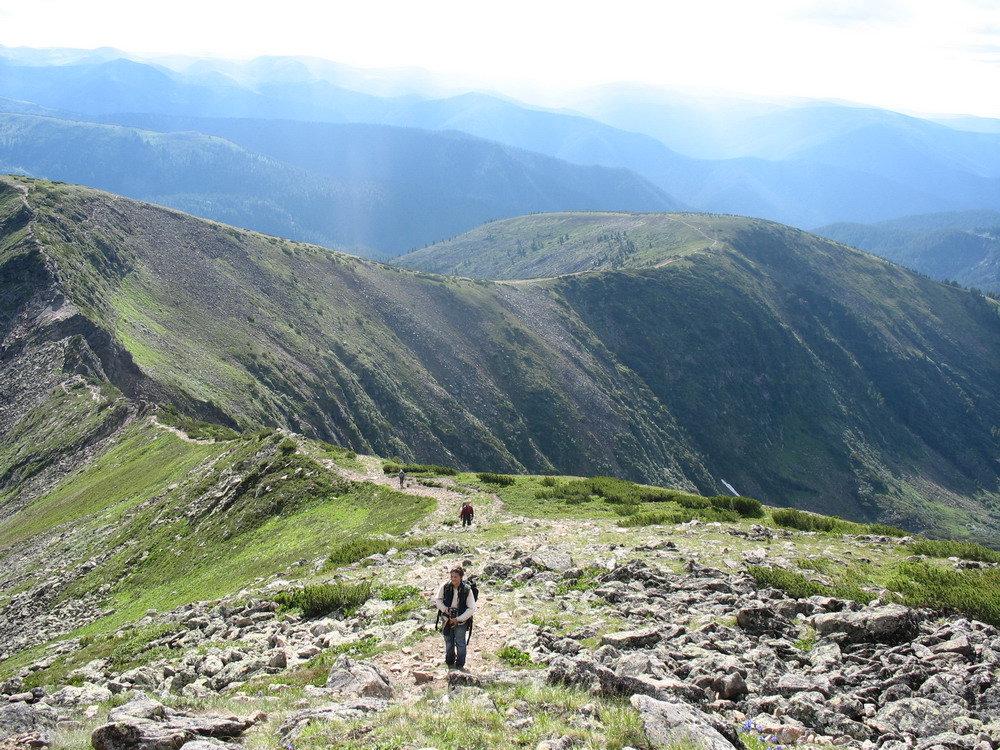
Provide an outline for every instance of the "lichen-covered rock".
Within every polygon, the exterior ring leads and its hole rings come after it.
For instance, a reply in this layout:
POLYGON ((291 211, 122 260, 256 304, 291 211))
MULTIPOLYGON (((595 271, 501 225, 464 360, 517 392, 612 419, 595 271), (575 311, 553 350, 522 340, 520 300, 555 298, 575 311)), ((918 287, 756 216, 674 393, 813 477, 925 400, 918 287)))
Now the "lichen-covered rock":
POLYGON ((332 667, 326 682, 326 687, 336 694, 346 697, 363 697, 392 698, 393 690, 389 679, 377 664, 366 662, 356 662, 345 656, 341 656, 332 667))
POLYGON ((834 636, 840 639, 842 643, 873 643, 896 644, 911 640, 917 636, 919 628, 919 619, 913 610, 898 604, 890 604, 880 607, 870 608, 857 612, 840 612, 816 615, 812 618, 812 622, 819 636, 834 636))
POLYGON ((647 737, 653 748, 671 748, 691 745, 711 750, 732 750, 736 746, 723 732, 723 722, 691 706, 681 703, 661 701, 642 695, 634 695, 631 699, 632 706, 638 710, 643 721, 647 737))

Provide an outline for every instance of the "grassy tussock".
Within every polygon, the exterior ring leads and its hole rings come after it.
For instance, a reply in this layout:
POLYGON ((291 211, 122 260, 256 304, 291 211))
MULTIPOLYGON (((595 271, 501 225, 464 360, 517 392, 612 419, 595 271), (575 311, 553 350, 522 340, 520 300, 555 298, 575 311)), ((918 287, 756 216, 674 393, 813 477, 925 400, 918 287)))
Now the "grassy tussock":
POLYGON ((400 551, 432 546, 437 540, 427 537, 418 537, 406 539, 393 539, 364 537, 350 540, 334 547, 327 560, 327 565, 332 567, 348 565, 375 554, 384 554, 393 549, 400 551))
POLYGON ((800 574, 777 568, 758 566, 750 566, 747 571, 754 579, 759 587, 777 588, 796 598, 805 598, 815 595, 820 595, 852 600, 866 604, 874 598, 871 594, 858 587, 838 585, 828 586, 813 581, 800 574))
POLYGON ((926 607, 967 616, 1000 627, 1000 569, 974 570, 955 570, 932 565, 925 562, 903 562, 889 580, 889 588, 899 593, 902 604, 915 608, 926 607))
POLYGON ((414 704, 394 706, 374 721, 363 720, 342 724, 316 724, 307 728, 295 741, 295 750, 317 750, 330 748, 373 749, 411 747, 433 747, 442 750, 468 750, 472 748, 503 750, 537 746, 539 742, 570 736, 576 748, 619 750, 624 747, 647 747, 648 743, 638 712, 623 702, 595 698, 583 690, 559 686, 522 686, 517 688, 489 688, 486 694, 456 695, 446 704, 441 703, 438 696, 426 696, 414 704), (512 728, 512 722, 519 722, 519 729, 512 728))
POLYGON ((978 561, 992 563, 1000 563, 1000 552, 974 543, 939 540, 920 540, 907 547, 912 554, 938 558, 946 558, 955 557, 965 560, 978 561))
POLYGON ((372 585, 367 581, 356 584, 340 583, 317 584, 279 593, 273 600, 283 607, 290 609, 300 609, 306 617, 318 617, 334 612, 347 612, 354 611, 366 602, 372 596, 372 585))
POLYGON ((867 524, 851 522, 837 517, 820 515, 793 509, 778 509, 771 512, 772 519, 776 525, 786 528, 791 528, 804 531, 838 534, 870 534, 875 535, 901 537, 910 535, 907 531, 883 524, 867 524))

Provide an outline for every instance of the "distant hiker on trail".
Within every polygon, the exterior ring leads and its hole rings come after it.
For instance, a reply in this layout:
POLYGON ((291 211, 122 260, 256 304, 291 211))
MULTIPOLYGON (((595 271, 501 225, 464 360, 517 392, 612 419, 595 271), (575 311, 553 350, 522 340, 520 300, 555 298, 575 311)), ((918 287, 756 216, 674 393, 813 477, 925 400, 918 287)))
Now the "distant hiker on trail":
POLYGON ((474 509, 470 501, 465 501, 460 511, 460 516, 463 527, 471 526, 474 516, 474 509))
POLYGON ((433 602, 445 620, 442 631, 445 645, 445 662, 449 668, 464 669, 468 639, 467 634, 471 629, 471 621, 476 609, 476 597, 472 586, 464 583, 465 570, 461 567, 455 567, 450 572, 450 580, 440 587, 433 602))
POLYGON ((400 489, 405 487, 405 481, 406 475, 404 469, 401 467, 398 473, 399 485, 400 489))

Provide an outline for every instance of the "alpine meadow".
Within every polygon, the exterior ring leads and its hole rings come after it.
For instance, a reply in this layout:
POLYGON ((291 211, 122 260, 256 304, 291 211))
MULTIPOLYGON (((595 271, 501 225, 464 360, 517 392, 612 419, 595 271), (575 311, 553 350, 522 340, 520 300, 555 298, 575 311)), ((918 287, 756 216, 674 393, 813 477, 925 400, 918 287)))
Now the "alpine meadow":
POLYGON ((536 106, 482 90, 441 93, 424 74, 356 69, 304 56, 233 60, 128 56, 115 50, 0 48, 0 650, 0 750, 346 749, 923 750, 1000 750, 1000 129, 994 121, 919 117, 831 101, 709 99, 626 86, 580 91, 572 109, 536 106))

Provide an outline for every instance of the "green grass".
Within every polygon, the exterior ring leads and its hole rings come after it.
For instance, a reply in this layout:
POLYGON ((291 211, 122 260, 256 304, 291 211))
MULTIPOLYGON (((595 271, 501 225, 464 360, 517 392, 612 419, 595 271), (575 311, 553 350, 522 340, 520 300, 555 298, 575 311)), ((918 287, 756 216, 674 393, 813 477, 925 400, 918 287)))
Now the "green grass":
POLYGON ((433 747, 442 750, 508 750, 536 746, 543 740, 569 736, 574 740, 574 746, 586 750, 619 750, 625 746, 649 747, 638 712, 625 702, 595 697, 580 689, 561 686, 526 686, 517 688, 487 687, 486 699, 457 695, 444 705, 436 694, 425 695, 413 703, 395 705, 374 720, 363 719, 343 724, 312 724, 295 741, 295 750, 319 750, 329 748, 360 750, 394 750, 401 747, 433 747), (582 708, 590 703, 596 711, 586 729, 580 721, 582 708), (523 726, 512 730, 507 712, 513 708, 512 718, 531 718, 523 726))
POLYGON ((913 554, 937 558, 945 558, 956 557, 960 559, 993 563, 1000 563, 1000 552, 974 543, 939 540, 919 540, 907 546, 908 551, 913 554))
POLYGON ((383 538, 359 537, 341 543, 334 547, 327 559, 327 565, 333 567, 348 565, 361 560, 372 555, 384 554, 392 549, 400 551, 433 546, 437 540, 430 537, 420 537, 389 539, 383 538))
POLYGON ((915 608, 926 607, 974 618, 995 626, 1000 626, 1000 569, 972 570, 955 570, 920 562, 915 563, 903 562, 888 579, 889 588, 898 593, 903 604, 915 608))
POLYGON ((853 600, 865 604, 871 601, 874 597, 860 588, 855 586, 834 585, 828 586, 810 580, 803 575, 777 568, 758 566, 749 566, 747 570, 754 579, 759 587, 771 587, 781 589, 794 598, 805 598, 815 595, 821 595, 853 600))
POLYGON ((164 431, 148 425, 139 425, 130 429, 119 443, 100 456, 79 474, 70 477, 32 505, 29 512, 0 522, 0 549, 21 542, 40 532, 68 523, 79 523, 90 516, 87 525, 117 523, 130 510, 160 494, 170 485, 181 481, 193 470, 209 458, 221 455, 225 449, 219 446, 188 443, 164 431))
POLYGON ((498 653, 498 658, 509 666, 520 667, 525 667, 532 664, 531 659, 529 654, 514 647, 510 646, 503 646, 498 653))
POLYGON ((318 617, 333 613, 349 614, 354 612, 372 596, 372 584, 366 581, 358 583, 343 583, 315 584, 277 594, 274 601, 283 607, 289 609, 298 609, 307 617, 318 617))

